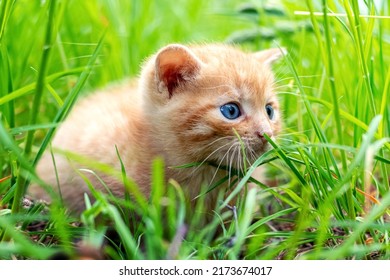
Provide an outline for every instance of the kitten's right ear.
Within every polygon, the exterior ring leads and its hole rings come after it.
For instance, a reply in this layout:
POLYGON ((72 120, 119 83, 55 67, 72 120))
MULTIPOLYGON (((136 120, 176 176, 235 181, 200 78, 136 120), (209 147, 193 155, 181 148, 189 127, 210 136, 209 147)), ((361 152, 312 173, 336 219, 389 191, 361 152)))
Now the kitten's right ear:
POLYGON ((271 65, 271 64, 287 54, 287 50, 284 48, 270 48, 272 49, 268 49, 260 51, 259 51, 253 54, 257 60, 264 64, 266 64, 271 65))
POLYGON ((157 84, 159 92, 169 91, 168 92, 170 98, 174 92, 178 87, 183 85, 196 78, 200 70, 202 62, 194 55, 190 49, 182 45, 177 44, 173 44, 165 47, 157 54, 155 63, 157 84))

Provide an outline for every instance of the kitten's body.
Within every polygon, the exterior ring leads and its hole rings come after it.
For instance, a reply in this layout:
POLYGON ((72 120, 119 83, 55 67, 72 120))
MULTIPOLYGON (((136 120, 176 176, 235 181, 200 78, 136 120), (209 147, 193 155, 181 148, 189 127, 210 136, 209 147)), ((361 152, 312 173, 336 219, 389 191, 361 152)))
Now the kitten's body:
MULTIPOLYGON (((202 185, 217 181, 225 176, 228 172, 205 163, 201 166, 187 169, 175 169, 170 167, 196 162, 211 162, 215 164, 239 168, 243 166, 240 143, 236 133, 239 134, 246 147, 248 159, 252 161, 266 149, 267 144, 263 137, 264 132, 273 137, 280 130, 280 120, 277 101, 273 89, 273 76, 270 69, 270 63, 281 55, 279 50, 269 50, 249 55, 231 47, 220 45, 212 45, 185 47, 180 45, 170 45, 149 59, 144 68, 138 83, 128 84, 95 94, 81 101, 58 130, 52 144, 53 147, 79 154, 112 166, 119 170, 121 168, 117 150, 125 166, 127 175, 135 181, 146 196, 150 194, 150 169, 152 160, 157 156, 161 156, 164 160, 166 168, 166 178, 173 178, 184 188, 187 196, 191 199, 199 195, 202 185), (222 113, 222 106, 233 103, 239 105, 241 115, 234 119, 227 119, 222 113), (272 120, 264 107, 270 105, 273 109, 275 114, 272 120)), ((74 169, 82 167, 59 155, 55 155, 55 167, 50 153, 46 153, 38 165, 37 170, 40 177, 51 185, 57 186, 56 172, 63 199, 77 213, 84 208, 84 193, 90 193, 85 182, 74 169)), ((98 172, 115 195, 123 196, 124 190, 121 181, 98 172)), ((30 191, 33 196, 49 200, 48 196, 36 185, 30 191)), ((96 188, 104 189, 95 175, 87 174, 96 188)), ((209 207, 214 207, 216 191, 207 194, 209 207)))

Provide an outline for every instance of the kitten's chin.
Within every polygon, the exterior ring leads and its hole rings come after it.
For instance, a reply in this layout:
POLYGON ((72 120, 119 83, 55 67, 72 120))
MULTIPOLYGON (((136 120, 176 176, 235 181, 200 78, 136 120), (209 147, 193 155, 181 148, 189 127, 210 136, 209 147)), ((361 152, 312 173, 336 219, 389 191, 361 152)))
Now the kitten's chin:
POLYGON ((271 149, 271 145, 267 142, 263 143, 260 143, 256 145, 252 148, 255 153, 259 156, 260 156, 264 153, 271 149))

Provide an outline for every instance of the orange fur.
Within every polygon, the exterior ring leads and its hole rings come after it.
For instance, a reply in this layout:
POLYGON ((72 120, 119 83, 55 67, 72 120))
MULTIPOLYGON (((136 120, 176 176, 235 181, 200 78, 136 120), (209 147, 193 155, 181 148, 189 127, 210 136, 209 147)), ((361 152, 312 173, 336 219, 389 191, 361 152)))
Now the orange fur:
MULTIPOLYGON (((151 161, 157 156, 163 157, 166 167, 166 177, 175 179, 184 188, 189 199, 196 197, 199 193, 202 185, 217 181, 225 176, 227 171, 205 164, 201 166, 188 169, 175 169, 170 167, 196 162, 208 162, 238 168, 243 166, 240 143, 233 130, 238 133, 245 145, 247 157, 251 162, 267 149, 268 144, 259 136, 265 133, 273 137, 281 130, 279 107, 273 88, 274 80, 269 64, 282 55, 278 48, 251 54, 245 53, 233 47, 222 45, 185 46, 179 45, 169 45, 152 56, 145 64, 138 83, 127 84, 92 95, 79 103, 58 130, 52 144, 53 147, 79 154, 110 165, 120 170, 120 163, 116 152, 117 148, 125 166, 127 175, 135 181, 146 196, 150 195, 150 171, 151 161), (232 101, 240 106, 242 115, 238 119, 228 120, 222 114, 219 107, 232 101), (265 107, 269 103, 276 110, 273 121, 268 118, 265 107)), ((83 195, 89 191, 84 181, 74 169, 84 167, 68 161, 64 156, 55 154, 56 169, 63 199, 73 211, 79 212, 84 208, 83 195)), ((46 153, 37 166, 37 171, 40 177, 53 187, 57 185, 56 174, 50 153, 46 153)), ((124 189, 120 181, 102 173, 98 173, 116 196, 123 196, 124 189)), ((49 200, 48 196, 37 186, 32 186, 30 192, 33 196, 49 200)), ((97 189, 104 190, 95 176, 87 175, 97 189)), ((215 194, 209 193, 207 199, 211 208, 215 205, 215 194)))

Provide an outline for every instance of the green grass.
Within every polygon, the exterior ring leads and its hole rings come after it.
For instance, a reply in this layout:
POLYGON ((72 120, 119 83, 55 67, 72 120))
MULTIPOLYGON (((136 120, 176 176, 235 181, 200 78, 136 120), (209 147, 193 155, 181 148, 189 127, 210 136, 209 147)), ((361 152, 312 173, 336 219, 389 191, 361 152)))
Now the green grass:
MULTIPOLYGON (((390 6, 387 1, 313 1, 277 1, 277 6, 269 6, 266 1, 208 1, 204 0, 114 1, 58 1, 0 0, 0 259, 44 259, 63 256, 79 258, 84 246, 103 251, 107 257, 117 259, 390 259, 390 176, 390 6), (60 203, 55 203, 43 212, 40 204, 26 206, 21 204, 26 189, 31 181, 41 183, 33 168, 45 149, 50 148, 50 141, 58 124, 63 120, 81 95, 119 80, 137 75, 144 59, 166 43, 216 42, 238 43, 243 49, 255 50, 278 46, 286 47, 289 53, 275 68, 284 122, 283 131, 275 142, 269 139, 272 149, 257 160, 237 183, 236 191, 218 206, 205 224, 203 205, 204 194, 199 197, 195 210, 191 209, 180 186, 173 181, 164 184, 163 163, 156 158, 153 168, 153 191, 150 199, 137 195, 137 187, 126 174, 95 162, 87 162, 91 166, 122 178, 129 194, 136 194, 136 199, 119 199, 111 195, 101 195, 90 186, 98 202, 92 204, 85 198, 87 209, 80 217, 70 217, 60 203), (251 178, 251 174, 258 165, 266 165, 272 185, 264 185, 251 178), (230 200, 250 181, 259 185, 259 196, 249 190, 227 211, 230 200), (308 15, 295 15, 295 11, 314 12, 308 15), (362 17, 358 15, 385 16, 381 18, 362 17), (345 15, 332 16, 332 12, 345 15)), ((77 160, 86 161, 77 155, 67 154, 77 160)))

